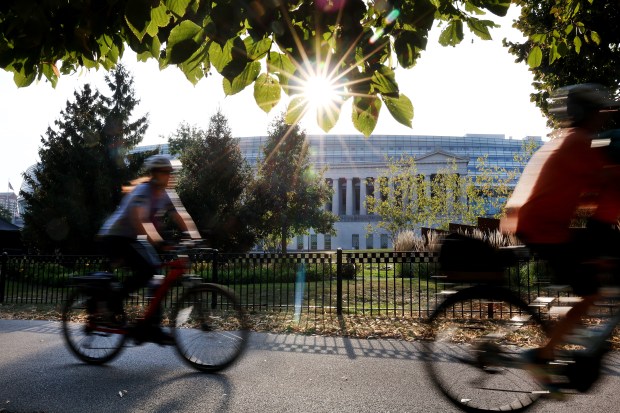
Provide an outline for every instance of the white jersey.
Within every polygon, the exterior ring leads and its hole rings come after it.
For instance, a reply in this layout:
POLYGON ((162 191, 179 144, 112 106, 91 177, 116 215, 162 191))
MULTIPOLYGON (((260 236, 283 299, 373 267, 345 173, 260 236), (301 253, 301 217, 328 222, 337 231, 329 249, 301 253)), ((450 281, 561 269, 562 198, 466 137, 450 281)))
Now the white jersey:
POLYGON ((153 193, 150 182, 137 185, 131 192, 124 196, 120 204, 116 210, 103 224, 98 234, 100 236, 119 236, 131 238, 136 238, 138 234, 138 228, 131 223, 129 218, 131 209, 137 206, 143 207, 150 217, 150 221, 154 223, 157 228, 157 217, 161 217, 165 213, 175 208, 167 192, 163 191, 163 196, 156 200, 153 200, 153 193))

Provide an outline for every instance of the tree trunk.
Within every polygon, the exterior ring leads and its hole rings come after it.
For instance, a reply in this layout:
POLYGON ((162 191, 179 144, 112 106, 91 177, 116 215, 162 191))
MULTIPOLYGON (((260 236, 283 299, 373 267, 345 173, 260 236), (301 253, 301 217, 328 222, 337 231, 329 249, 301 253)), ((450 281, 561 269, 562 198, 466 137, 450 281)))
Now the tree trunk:
POLYGON ((281 250, 283 254, 287 253, 287 227, 282 226, 284 227, 281 228, 281 250))

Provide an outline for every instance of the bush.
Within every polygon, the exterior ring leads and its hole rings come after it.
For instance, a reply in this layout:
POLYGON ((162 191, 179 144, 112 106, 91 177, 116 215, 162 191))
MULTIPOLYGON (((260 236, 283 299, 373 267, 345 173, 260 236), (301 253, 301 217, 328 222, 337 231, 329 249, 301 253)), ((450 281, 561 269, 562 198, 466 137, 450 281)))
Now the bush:
POLYGON ((356 278, 356 273, 357 269, 355 263, 354 263, 349 260, 349 262, 345 263, 343 263, 342 268, 342 278, 351 280, 356 278))

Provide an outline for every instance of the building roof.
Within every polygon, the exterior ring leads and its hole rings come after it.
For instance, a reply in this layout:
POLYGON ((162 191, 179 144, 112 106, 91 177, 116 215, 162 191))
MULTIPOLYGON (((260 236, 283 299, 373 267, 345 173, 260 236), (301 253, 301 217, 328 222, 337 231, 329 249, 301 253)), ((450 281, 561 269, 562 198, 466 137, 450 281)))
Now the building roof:
POLYGON ((7 221, 1 218, 0 219, 0 231, 19 231, 19 227, 18 227, 7 221))

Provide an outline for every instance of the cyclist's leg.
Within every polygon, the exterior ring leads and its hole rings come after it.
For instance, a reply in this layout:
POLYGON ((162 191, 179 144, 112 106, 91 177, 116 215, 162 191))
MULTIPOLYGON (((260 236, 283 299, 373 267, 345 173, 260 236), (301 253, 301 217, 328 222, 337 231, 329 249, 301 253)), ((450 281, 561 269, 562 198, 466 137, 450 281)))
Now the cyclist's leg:
POLYGON ((155 275, 161 266, 161 262, 155 249, 145 240, 130 240, 126 247, 125 258, 133 274, 125 283, 125 288, 126 292, 131 293, 147 285, 153 275, 155 275))
POLYGON ((119 261, 131 270, 130 275, 123 280, 123 284, 121 288, 114 297, 110 297, 112 304, 122 308, 122 301, 134 292, 146 285, 154 273, 159 265, 159 260, 155 251, 150 245, 146 246, 131 238, 115 236, 107 236, 101 238, 101 247, 104 253, 112 260, 119 261), (152 251, 148 250, 149 246, 152 251))
POLYGON ((582 298, 568 313, 557 322, 549 333, 546 345, 540 348, 537 353, 537 358, 542 362, 553 360, 555 347, 576 327, 578 323, 597 299, 598 284, 592 279, 591 266, 583 263, 584 259, 589 255, 584 249, 584 240, 583 235, 579 235, 573 242, 560 244, 538 245, 531 246, 532 250, 539 254, 549 265, 553 273, 554 281, 563 284, 569 284, 575 294, 582 298))
MULTIPOLYGON (((147 285, 154 275, 158 272, 161 267, 161 262, 157 253, 153 246, 145 240, 136 240, 131 243, 132 252, 130 258, 130 264, 134 274, 125 287, 126 291, 132 292, 147 285)), ((163 331, 160 325, 163 317, 161 305, 159 306, 149 318, 147 324, 144 326, 147 339, 156 343, 169 345, 174 343, 174 338, 168 333, 163 331)))

